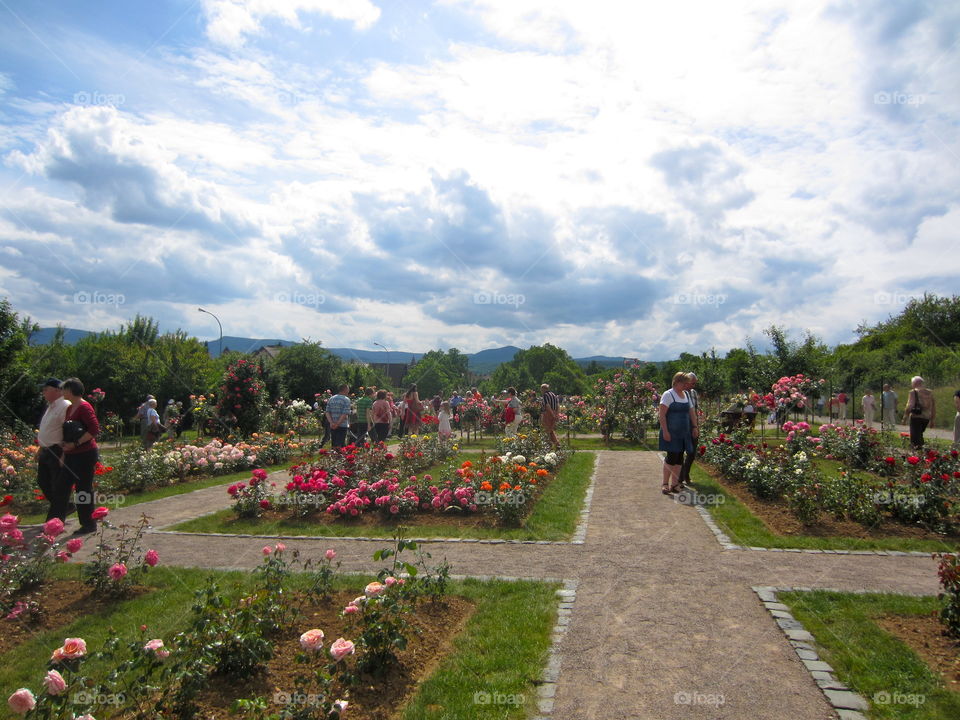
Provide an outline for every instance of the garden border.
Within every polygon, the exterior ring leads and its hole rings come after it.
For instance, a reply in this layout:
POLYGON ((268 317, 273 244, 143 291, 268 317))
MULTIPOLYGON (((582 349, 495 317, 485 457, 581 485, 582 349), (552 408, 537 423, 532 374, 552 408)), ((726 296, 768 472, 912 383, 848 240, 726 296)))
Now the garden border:
POLYGON ((750 586, 765 608, 773 618, 824 695, 827 701, 839 715, 840 720, 867 720, 867 716, 860 712, 869 710, 870 705, 868 701, 836 678, 832 666, 822 660, 810 642, 815 640, 815 636, 804 628, 801 622, 795 619, 786 604, 779 602, 778 592, 812 592, 816 590, 832 592, 867 595, 895 594, 918 597, 932 597, 928 594, 917 593, 864 590, 842 590, 831 588, 794 587, 786 586, 750 586))
MULTIPOLYGON (((412 537, 407 539, 420 543, 457 543, 502 544, 553 545, 584 545, 591 511, 592 500, 601 460, 597 453, 594 460, 592 476, 584 494, 579 515, 579 520, 570 540, 531 540, 430 537, 412 537)), ((381 537, 353 536, 276 535, 264 534, 205 533, 188 531, 156 529, 150 528, 149 532, 159 534, 210 537, 258 538, 288 540, 365 541, 383 542, 389 538, 381 537)), ((223 508, 199 514, 194 519, 215 514, 223 508)), ((175 525, 185 521, 179 520, 175 525)))

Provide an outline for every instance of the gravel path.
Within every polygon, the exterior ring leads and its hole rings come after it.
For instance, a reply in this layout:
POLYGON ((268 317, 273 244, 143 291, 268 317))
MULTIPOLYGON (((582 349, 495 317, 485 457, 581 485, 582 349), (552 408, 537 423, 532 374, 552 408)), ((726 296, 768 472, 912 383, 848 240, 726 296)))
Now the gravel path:
MULTIPOLYGON (((577 593, 568 629, 558 647, 560 666, 552 717, 561 720, 585 718, 702 718, 818 720, 837 716, 751 588, 758 585, 864 589, 936 594, 937 584, 933 560, 926 557, 781 553, 723 550, 695 509, 660 494, 661 459, 654 452, 598 452, 597 476, 585 544, 556 543, 532 544, 431 540, 423 543, 437 561, 446 556, 457 574, 577 580, 577 593)), ((114 511, 113 522, 135 521, 143 511, 153 518, 153 528, 144 545, 157 549, 164 564, 216 568, 252 568, 261 561, 266 538, 235 536, 202 536, 165 532, 159 528, 231 505, 224 485, 114 511)), ((372 571, 382 564, 373 562, 370 554, 390 541, 304 538, 283 541, 314 556, 332 546, 346 571, 372 571)), ((273 474, 279 484, 287 479, 285 473, 273 474)))

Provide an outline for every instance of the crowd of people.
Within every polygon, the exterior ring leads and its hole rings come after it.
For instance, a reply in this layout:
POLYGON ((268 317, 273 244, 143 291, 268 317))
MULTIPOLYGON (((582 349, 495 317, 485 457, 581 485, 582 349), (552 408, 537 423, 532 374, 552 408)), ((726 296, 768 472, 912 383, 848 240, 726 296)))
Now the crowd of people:
MULTIPOLYGON (((446 400, 438 393, 428 400, 421 398, 416 384, 411 385, 398 400, 392 391, 370 387, 363 388, 361 392, 351 395, 349 385, 344 384, 339 387, 336 395, 329 391, 315 395, 314 411, 319 415, 323 432, 321 446, 330 440, 332 447, 344 447, 347 443, 384 442, 393 435, 398 437, 422 432, 428 417, 436 424, 436 432, 442 438, 452 438, 455 429, 460 427, 459 408, 472 399, 493 407, 500 406, 506 435, 510 437, 516 434, 522 420, 522 407, 516 388, 510 387, 499 395, 486 398, 474 386, 465 396, 455 389, 446 400)), ((543 383, 539 400, 541 426, 554 448, 560 445, 555 429, 559 417, 560 399, 543 383)))

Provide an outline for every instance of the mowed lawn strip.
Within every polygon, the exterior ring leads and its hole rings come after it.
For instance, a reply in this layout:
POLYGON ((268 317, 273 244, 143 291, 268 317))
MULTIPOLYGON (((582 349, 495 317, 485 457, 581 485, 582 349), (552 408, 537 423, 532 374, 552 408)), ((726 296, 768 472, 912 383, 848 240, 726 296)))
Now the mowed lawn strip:
MULTIPOLYGON (((578 452, 573 455, 545 488, 527 519, 524 527, 514 528, 457 526, 453 524, 420 524, 408 526, 407 534, 416 537, 456 537, 486 539, 540 540, 567 540, 576 528, 586 491, 593 473, 595 454, 587 452, 578 452)), ((324 524, 325 514, 321 513, 314 519, 285 518, 271 521, 236 518, 232 510, 225 510, 172 526, 166 530, 205 533, 247 534, 271 536, 340 536, 393 537, 398 526, 404 525, 402 518, 395 522, 384 521, 373 526, 334 522, 324 524)))
POLYGON ((885 594, 861 594, 815 591, 779 593, 778 599, 790 607, 792 613, 816 639, 821 657, 833 667, 840 680, 862 695, 871 705, 869 718, 924 720, 946 720, 960 717, 960 694, 947 690, 940 679, 925 662, 900 640, 873 622, 873 618, 884 615, 928 615, 940 608, 937 599, 930 597, 914 597, 885 594))
POLYGON ((729 536, 732 543, 744 546, 781 548, 856 550, 886 550, 936 552, 952 552, 958 550, 946 542, 934 539, 904 538, 893 537, 885 538, 857 538, 838 536, 821 537, 800 535, 788 536, 775 534, 739 500, 727 491, 699 465, 695 463, 691 476, 696 490, 699 494, 724 497, 722 502, 709 502, 704 505, 719 527, 729 536))

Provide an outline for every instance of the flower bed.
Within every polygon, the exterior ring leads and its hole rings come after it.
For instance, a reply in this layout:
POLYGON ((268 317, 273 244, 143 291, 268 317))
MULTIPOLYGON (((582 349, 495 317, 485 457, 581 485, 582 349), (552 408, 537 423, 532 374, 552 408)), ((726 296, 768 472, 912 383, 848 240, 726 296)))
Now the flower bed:
POLYGON ((811 437, 807 423, 786 423, 784 429, 788 432, 786 444, 777 447, 751 441, 746 433, 730 435, 722 433, 705 441, 699 448, 703 461, 713 466, 729 481, 745 484, 754 497, 785 502, 803 524, 814 525, 825 511, 838 520, 850 520, 871 527, 887 520, 941 534, 956 534, 960 529, 960 462, 957 451, 942 453, 932 450, 920 455, 912 455, 882 447, 875 431, 862 426, 842 427, 827 425, 820 427, 820 437, 811 437), (842 461, 846 466, 835 474, 822 472, 812 460, 817 457, 842 461))
POLYGON ((500 453, 490 456, 482 455, 476 460, 466 460, 444 469, 438 478, 417 472, 446 458, 454 452, 455 445, 423 436, 406 437, 395 456, 381 445, 358 447, 351 445, 336 451, 322 451, 317 462, 292 467, 284 493, 272 497, 265 483, 266 476, 256 471, 249 481, 233 484, 228 491, 235 500, 234 509, 238 517, 256 517, 273 507, 297 517, 307 517, 321 511, 327 519, 352 519, 376 512, 385 518, 400 518, 422 513, 456 514, 491 513, 503 525, 518 525, 529 511, 543 484, 550 480, 571 451, 552 451, 537 433, 500 440, 500 453))

